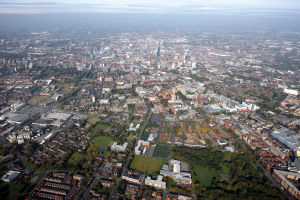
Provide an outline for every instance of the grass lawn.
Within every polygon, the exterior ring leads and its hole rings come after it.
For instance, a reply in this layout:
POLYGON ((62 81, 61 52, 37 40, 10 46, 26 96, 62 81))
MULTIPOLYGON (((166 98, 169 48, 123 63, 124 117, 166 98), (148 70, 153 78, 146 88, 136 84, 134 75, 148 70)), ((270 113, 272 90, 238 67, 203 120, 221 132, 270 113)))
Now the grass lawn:
POLYGON ((130 165, 130 168, 144 173, 153 174, 157 173, 161 169, 162 165, 167 163, 167 160, 162 158, 154 158, 138 156, 135 156, 130 165))
POLYGON ((100 147, 108 147, 109 143, 114 140, 111 140, 113 139, 105 136, 104 136, 97 136, 99 137, 95 137, 92 141, 93 144, 100 147))
POLYGON ((141 137, 141 141, 142 140, 148 141, 147 140, 150 134, 150 132, 144 131, 141 137))
POLYGON ((25 185, 17 184, 12 182, 8 183, 2 182, 0 184, 0 196, 1 200, 7 200, 20 199, 18 198, 24 199, 24 198, 32 189, 32 185, 28 184, 29 185, 25 185))
MULTIPOLYGON (((87 154, 89 155, 93 154, 97 154, 97 156, 100 152, 100 149, 103 148, 107 148, 110 142, 113 141, 112 138, 111 138, 104 136, 99 136, 95 137, 92 141, 92 146, 91 144, 87 150, 87 154)), ((107 151, 104 152, 107 153, 107 151)))
MULTIPOLYGON (((107 148, 109 144, 109 143, 113 141, 111 138, 104 136, 97 136, 99 137, 95 137, 92 141, 92 145, 90 145, 86 152, 87 152, 88 155, 98 155, 100 153, 100 149, 103 148, 107 148)), ((104 155, 107 154, 107 151, 105 151, 104 155)))
POLYGON ((40 101, 46 100, 46 99, 50 97, 48 96, 42 96, 38 95, 40 96, 35 96, 31 98, 28 102, 29 104, 33 104, 40 101))
MULTIPOLYGON (((88 155, 100 155, 100 151, 101 147, 93 145, 91 146, 89 146, 89 147, 86 152, 87 152, 88 155)), ((101 155, 105 156, 109 153, 108 152, 106 149, 105 152, 102 154, 101 155)))
POLYGON ((75 87, 75 83, 69 82, 71 83, 67 83, 59 82, 61 83, 56 83, 56 86, 62 88, 62 92, 65 93, 67 93, 71 91, 73 87, 74 88, 75 87))
POLYGON ((230 152, 224 152, 224 160, 227 161, 231 161, 232 160, 236 157, 235 154, 234 154, 230 152))
POLYGON ((100 123, 98 123, 95 128, 96 131, 97 129, 100 130, 104 130, 108 128, 110 126, 100 123))
POLYGON ((33 164, 29 159, 25 158, 24 157, 23 161, 28 168, 33 169, 34 169, 34 165, 33 164))
POLYGON ((79 163, 82 163, 84 160, 85 156, 84 154, 79 152, 75 152, 68 161, 68 165, 69 164, 73 166, 75 166, 79 163))
POLYGON ((128 141, 133 140, 137 137, 137 134, 134 132, 130 132, 128 138, 127 136, 127 140, 130 140, 128 141))
POLYGON ((98 117, 94 117, 89 119, 88 118, 88 123, 92 125, 94 125, 101 121, 98 117))
POLYGON ((91 146, 89 146, 89 147, 86 152, 87 152, 88 155, 90 155, 94 153, 97 153, 97 155, 100 151, 100 147, 93 145, 91 146))
POLYGON ((197 165, 195 165, 194 168, 196 175, 196 177, 199 181, 201 185, 201 189, 203 186, 207 187, 211 185, 212 180, 214 176, 207 168, 197 165))
POLYGON ((169 145, 159 144, 158 144, 155 149, 154 152, 153 157, 159 157, 168 159, 167 158, 169 157, 170 153, 170 149, 169 145))

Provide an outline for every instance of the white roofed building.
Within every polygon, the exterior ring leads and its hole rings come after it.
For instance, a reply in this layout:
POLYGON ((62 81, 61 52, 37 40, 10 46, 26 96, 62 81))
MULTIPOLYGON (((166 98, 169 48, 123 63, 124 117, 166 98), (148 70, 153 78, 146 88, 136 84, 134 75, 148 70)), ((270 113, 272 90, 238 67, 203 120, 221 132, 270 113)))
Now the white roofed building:
POLYGON ((166 182, 162 181, 163 177, 164 176, 159 175, 157 179, 158 180, 152 179, 152 178, 148 176, 145 180, 145 185, 147 185, 155 187, 161 189, 166 189, 166 182))

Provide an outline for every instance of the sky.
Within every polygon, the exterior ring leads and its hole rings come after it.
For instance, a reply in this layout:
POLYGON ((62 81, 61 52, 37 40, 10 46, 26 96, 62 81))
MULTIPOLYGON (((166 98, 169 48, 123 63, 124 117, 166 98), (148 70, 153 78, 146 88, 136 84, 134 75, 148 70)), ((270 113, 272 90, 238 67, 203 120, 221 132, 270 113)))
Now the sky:
POLYGON ((300 13, 300 0, 0 0, 0 14, 37 14, 60 13, 132 13, 155 14, 177 14, 194 13, 217 12, 244 13, 258 13, 279 12, 300 13))

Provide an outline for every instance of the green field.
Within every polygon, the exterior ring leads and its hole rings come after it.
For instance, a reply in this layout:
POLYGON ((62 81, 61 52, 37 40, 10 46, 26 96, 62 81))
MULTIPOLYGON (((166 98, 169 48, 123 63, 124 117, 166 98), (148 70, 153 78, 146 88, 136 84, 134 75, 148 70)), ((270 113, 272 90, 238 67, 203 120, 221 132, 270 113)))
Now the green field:
POLYGON ((28 168, 33 169, 34 169, 34 165, 28 158, 24 158, 23 161, 28 168))
POLYGON ((170 147, 169 145, 159 144, 158 144, 155 149, 154 152, 153 157, 159 157, 168 159, 168 158, 170 154, 170 147))
POLYGON ((43 101, 49 98, 49 96, 44 96, 38 95, 40 96, 35 96, 31 98, 28 102, 29 104, 33 104, 38 102, 43 101))
POLYGON ((198 198, 196 199, 255 199, 259 196, 260 199, 284 199, 284 195, 263 175, 263 171, 255 166, 256 158, 252 151, 245 146, 239 149, 242 153, 237 153, 223 152, 217 148, 206 148, 198 149, 194 148, 176 147, 172 148, 171 157, 173 158, 188 163, 193 177, 193 189, 198 198))
POLYGON ((137 137, 137 133, 135 132, 130 132, 128 137, 127 138, 128 141, 133 140, 137 137))
POLYGON ((79 152, 75 152, 68 161, 68 164, 73 166, 77 166, 78 164, 83 162, 85 158, 85 155, 84 154, 79 152))
POLYGON ((95 137, 92 141, 92 142, 95 146, 104 147, 108 147, 109 144, 112 140, 113 139, 105 136, 97 136, 99 137, 95 137))
POLYGON ((92 141, 91 144, 87 150, 87 152, 89 155, 93 154, 97 154, 97 156, 100 152, 100 149, 103 148, 107 148, 109 144, 109 143, 113 141, 112 138, 111 138, 104 136, 97 136, 99 137, 95 137, 92 141))
POLYGON ((94 117, 89 119, 88 118, 88 123, 92 125, 94 125, 101 121, 98 117, 94 117))
POLYGON ((211 185, 212 180, 214 176, 207 168, 206 168, 198 165, 194 167, 194 170, 198 179, 200 181, 201 189, 203 186, 207 187, 211 185))
POLYGON ((144 131, 141 137, 141 140, 147 141, 148 137, 149 137, 150 133, 146 131, 144 131))
POLYGON ((68 93, 69 92, 75 87, 75 83, 73 82, 58 82, 60 83, 56 83, 56 86, 60 88, 62 88, 62 92, 64 93, 68 93))
POLYGON ((157 173, 161 169, 162 165, 167 163, 167 161, 166 159, 158 158, 154 158, 138 156, 135 156, 130 165, 130 168, 141 172, 153 175, 157 173))
POLYGON ((109 126, 105 124, 99 123, 98 123, 95 128, 96 131, 97 129, 100 130, 104 130, 108 128, 109 126))
POLYGON ((8 183, 4 182, 0 182, 0 199, 3 200, 9 200, 20 199, 24 199, 27 194, 33 189, 33 185, 29 184, 29 183, 25 185, 13 183, 13 182, 8 183))

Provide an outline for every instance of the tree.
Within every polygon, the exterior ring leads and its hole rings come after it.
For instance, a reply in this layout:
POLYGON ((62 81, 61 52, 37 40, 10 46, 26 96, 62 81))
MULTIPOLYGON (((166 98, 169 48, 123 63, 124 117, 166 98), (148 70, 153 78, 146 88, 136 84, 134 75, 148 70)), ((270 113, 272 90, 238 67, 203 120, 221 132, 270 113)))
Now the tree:
POLYGON ((161 99, 161 102, 164 106, 168 107, 168 99, 161 99))
POLYGON ((176 183, 172 178, 168 177, 167 180, 167 188, 169 189, 176 186, 176 183))
POLYGON ((124 194, 126 189, 126 181, 125 180, 121 180, 121 181, 117 189, 119 193, 120 193, 124 194))

